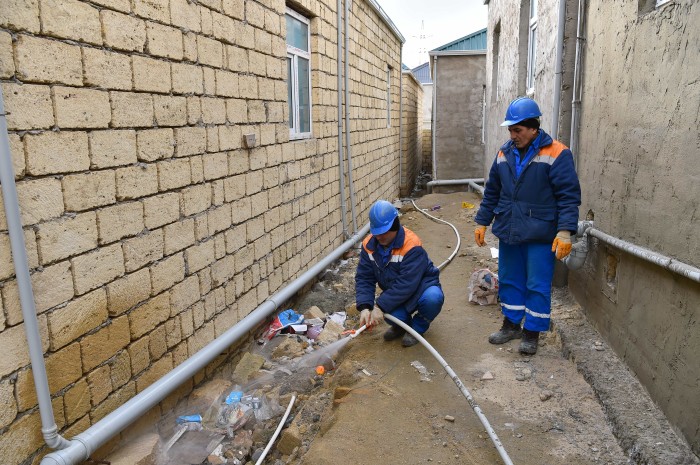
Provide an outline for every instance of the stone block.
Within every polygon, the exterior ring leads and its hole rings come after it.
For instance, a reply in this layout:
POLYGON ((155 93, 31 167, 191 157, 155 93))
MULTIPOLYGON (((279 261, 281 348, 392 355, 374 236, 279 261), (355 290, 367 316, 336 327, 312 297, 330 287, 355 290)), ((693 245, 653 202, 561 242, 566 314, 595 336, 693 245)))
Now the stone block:
POLYGON ((128 442, 107 457, 106 460, 112 465, 149 465, 156 463, 159 450, 160 438, 158 434, 154 433, 140 435, 135 439, 128 442))
POLYGON ((3 7, 0 11, 0 26, 15 30, 24 30, 35 33, 40 33, 39 0, 4 0, 3 7))
POLYGON ((45 129, 52 127, 55 123, 53 106, 50 87, 47 86, 9 83, 3 83, 2 85, 5 107, 8 129, 15 130, 45 129))
POLYGON ((15 75, 15 67, 13 55, 12 41, 12 37, 8 32, 0 31, 0 78, 6 79, 15 75))
POLYGON ((230 207, 227 205, 222 205, 219 207, 211 210, 207 213, 208 219, 209 233, 212 235, 226 230, 230 228, 232 224, 232 219, 230 207))
POLYGON ((88 413, 91 407, 91 398, 89 386, 86 379, 81 379, 71 387, 64 393, 64 409, 67 423, 72 423, 88 413))
POLYGON ((132 373, 131 362, 131 358, 128 350, 126 350, 121 352, 112 359, 109 364, 110 368, 110 377, 112 386, 116 389, 126 384, 131 378, 132 373))
POLYGON ((188 96, 187 100, 188 124, 195 125, 201 125, 202 121, 202 117, 200 97, 198 96, 188 96))
POLYGON ((159 126, 181 126, 187 123, 186 97, 172 96, 153 95, 155 120, 159 126))
MULTIPOLYGON (((131 311, 128 315, 129 319, 131 335, 132 339, 137 339, 148 333, 167 320, 170 314, 169 294, 166 292, 154 297, 140 306, 131 311)), ((134 355, 132 352, 132 369, 134 366, 134 355)))
POLYGON ((190 216, 204 211, 211 206, 211 186, 208 184, 199 184, 194 186, 189 187, 182 190, 181 197, 182 213, 186 216, 190 216))
POLYGON ((123 275, 125 271, 124 260, 122 249, 122 244, 117 243, 71 259, 76 292, 80 295, 112 281, 116 278, 123 275))
POLYGON ((179 318, 173 318, 166 321, 164 326, 165 330, 166 340, 167 349, 171 349, 181 342, 183 340, 181 330, 180 322, 179 318))
POLYGON ((3 435, 0 435, 0 452, 7 463, 23 463, 27 458, 45 444, 41 432, 41 419, 38 411, 20 417, 3 435))
POLYGON ((58 83, 78 86, 82 86, 82 59, 80 47, 53 40, 24 35, 20 35, 15 45, 15 60, 18 77, 23 81, 46 83, 58 83))
POLYGON ((111 204, 116 201, 116 183, 114 171, 109 170, 103 171, 96 171, 65 176, 62 181, 63 185, 63 193, 65 196, 65 203, 67 211, 81 211, 111 204))
POLYGON ((150 92, 169 93, 171 89, 171 74, 169 62, 152 58, 139 56, 132 56, 134 91, 150 92))
POLYGON ((123 316, 113 320, 107 325, 101 328, 96 332, 87 336, 80 341, 80 346, 83 372, 88 372, 104 362, 123 349, 130 343, 130 337, 129 322, 127 316, 123 316))
POLYGON ((153 127, 154 115, 153 100, 151 95, 146 93, 115 92, 111 92, 111 125, 114 127, 153 127))
POLYGON ((132 0, 132 5, 133 13, 137 16, 158 21, 167 24, 170 20, 170 9, 169 0, 132 0))
POLYGON ((49 327, 51 338, 51 350, 56 350, 68 344, 104 323, 107 319, 107 306, 106 293, 104 289, 99 289, 72 301, 65 306, 52 312, 48 317, 49 327))
POLYGON ((131 71, 131 61, 128 56, 118 53, 87 47, 83 49, 83 60, 85 64, 85 85, 99 87, 106 89, 127 90, 131 90, 133 86, 131 71))
POLYGON ((163 228, 165 248, 164 249, 166 256, 184 249, 194 244, 195 242, 194 223, 194 219, 188 219, 167 225, 163 228))
POLYGON ((191 168, 190 161, 185 158, 180 159, 174 159, 162 161, 157 163, 158 175, 158 187, 161 192, 186 186, 192 182, 191 168))
POLYGON ((132 130, 107 130, 105 131, 93 131, 89 133, 90 153, 90 167, 98 169, 112 167, 123 166, 136 163, 137 159, 136 152, 136 132, 132 130))
POLYGON ((51 131, 35 135, 28 135, 24 137, 25 144, 28 174, 38 176, 83 171, 90 167, 87 133, 77 131, 67 131, 55 132, 51 131))
POLYGON ((226 123, 226 108, 224 100, 217 98, 204 97, 201 99, 202 111, 202 121, 206 124, 222 124, 226 123))
POLYGON ((236 30, 240 23, 227 16, 214 11, 212 14, 212 26, 214 38, 221 42, 228 44, 233 44, 237 35, 236 30))
MULTIPOLYGON (((183 34, 183 57, 185 61, 195 62, 198 60, 197 51, 196 34, 190 31, 183 34)), ((185 0, 171 0, 174 1, 187 1, 185 0)))
POLYGON ((201 35, 197 37, 197 45, 199 61, 203 64, 218 68, 222 68, 223 64, 224 51, 222 43, 201 35))
POLYGON ((201 31, 201 26, 199 8, 197 4, 189 2, 186 0, 171 0, 171 25, 182 28, 190 31, 197 32, 201 31))
POLYGON ((96 45, 102 45, 102 34, 99 13, 98 9, 88 4, 75 0, 41 0, 41 11, 40 15, 42 27, 42 33, 49 36, 58 37, 78 42, 84 42, 96 45))
POLYGON ((151 55, 164 58, 168 58, 176 60, 182 60, 183 56, 183 41, 182 32, 178 29, 152 22, 148 22, 146 30, 147 36, 147 52, 151 55))
POLYGON ((83 89, 63 87, 54 87, 53 91, 54 103, 56 115, 56 124, 62 128, 107 128, 111 118, 109 97, 109 93, 104 91, 92 89, 83 89))
POLYGON ((177 283, 183 280, 185 275, 185 265, 183 253, 178 253, 159 262, 151 266, 150 270, 151 274, 151 281, 152 293, 156 294, 172 287, 177 283))
POLYGON ((203 84, 203 72, 200 66, 184 63, 172 63, 171 67, 172 77, 172 86, 173 92, 181 94, 202 94, 204 89, 203 84))
POLYGON ((110 379, 110 372, 111 370, 109 365, 103 365, 98 367, 87 375, 87 381, 90 392, 91 405, 97 405, 107 398, 113 389, 110 379))
MULTIPOLYGON (((199 282, 196 276, 191 276, 186 279, 172 288, 170 292, 171 317, 173 317, 184 311, 191 306, 200 300, 199 282)), ((184 336, 192 335, 190 330, 190 332, 184 336)))
POLYGON ((229 71, 221 70, 216 70, 215 75, 216 83, 216 87, 215 91, 217 96, 224 97, 238 97, 239 93, 238 86, 238 75, 229 71))
POLYGON ((0 382, 0 405, 4 405, 0 412, 0 428, 4 428, 8 425, 15 419, 18 412, 17 403, 14 396, 14 383, 9 379, 0 382))
POLYGON ((125 241, 123 243, 123 248, 125 271, 130 272, 136 270, 163 257, 164 244, 163 231, 158 229, 125 241))
POLYGON ((150 164, 141 164, 137 165, 116 169, 116 196, 118 200, 125 200, 141 198, 158 192, 158 169, 156 165, 150 164))
POLYGON ((244 5, 244 0, 223 0, 223 9, 224 13, 232 17, 240 20, 244 19, 245 12, 244 5))
POLYGON ((155 329, 149 334, 149 351, 151 358, 155 360, 161 358, 165 354, 167 350, 166 333, 166 328, 165 324, 159 326, 155 329))
POLYGON ((97 215, 97 222, 99 233, 99 240, 100 244, 105 244, 117 241, 126 237, 134 236, 142 232, 144 228, 144 223, 143 204, 140 202, 127 202, 108 207, 98 210, 97 215))
POLYGON ((204 127, 183 127, 175 129, 175 156, 178 157, 201 154, 205 152, 207 143, 206 138, 206 131, 204 127))
POLYGON ((214 250, 214 240, 209 240, 188 248, 185 252, 185 259, 187 263, 187 268, 190 273, 194 273, 210 265, 215 261, 214 250))
POLYGON ((64 212, 63 197, 59 180, 52 178, 43 178, 35 180, 21 181, 17 183, 17 192, 22 222, 24 227, 61 216, 64 212))
POLYGON ((110 316, 118 316, 149 298, 151 294, 150 273, 148 269, 144 268, 114 281, 107 285, 108 312, 110 316))
MULTIPOLYGON (((29 364, 29 351, 26 339, 26 334, 23 322, 22 324, 6 328, 4 331, 0 332, 0 351, 3 355, 0 359, 0 377, 4 377, 18 369, 29 364)), ((47 347, 48 341, 48 335, 45 317, 39 317, 39 329, 43 347, 47 347)))
POLYGON ((103 29, 104 45, 118 50, 143 52, 146 41, 146 29, 145 22, 139 18, 105 9, 100 12, 103 29))
POLYGON ((167 224, 172 223, 178 220, 180 216, 180 206, 178 193, 173 192, 145 198, 143 201, 144 209, 144 220, 146 228, 150 229, 154 229, 167 224))
POLYGON ((140 377, 136 379, 136 389, 137 393, 142 391, 152 384, 157 381, 173 369, 172 356, 167 353, 164 357, 154 363, 148 368, 143 373, 140 377))
POLYGON ((127 350, 129 355, 131 371, 130 377, 139 373, 146 369, 150 363, 150 353, 148 349, 149 339, 147 336, 132 343, 127 350))

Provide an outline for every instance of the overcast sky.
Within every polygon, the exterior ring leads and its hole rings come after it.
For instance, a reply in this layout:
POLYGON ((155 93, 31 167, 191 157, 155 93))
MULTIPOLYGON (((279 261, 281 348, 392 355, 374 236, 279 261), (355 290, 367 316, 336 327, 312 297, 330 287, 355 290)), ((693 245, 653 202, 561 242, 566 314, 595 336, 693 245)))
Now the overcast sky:
POLYGON ((406 40, 403 46, 403 63, 412 68, 428 61, 428 51, 432 50, 460 38, 482 29, 487 26, 487 6, 483 4, 483 0, 376 0, 382 8, 392 20, 406 40))

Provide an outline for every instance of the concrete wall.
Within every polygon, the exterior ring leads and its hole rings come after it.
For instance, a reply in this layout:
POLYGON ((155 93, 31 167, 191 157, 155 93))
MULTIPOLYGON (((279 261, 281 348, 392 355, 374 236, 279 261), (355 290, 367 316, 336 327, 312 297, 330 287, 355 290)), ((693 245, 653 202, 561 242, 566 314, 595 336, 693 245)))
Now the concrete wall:
MULTIPOLYGON (((583 195, 580 218, 593 214, 597 227, 606 233, 699 267, 700 235, 696 222, 700 203, 700 165, 688 160, 688 154, 697 154, 700 95, 698 80, 700 32, 694 25, 700 21, 700 5, 690 0, 673 1, 656 10, 654 1, 607 2, 600 0, 587 2, 579 150, 576 154, 583 195)), ((666 414, 670 422, 687 438, 696 453, 700 453, 700 405, 697 401, 700 375, 700 285, 593 240, 586 268, 570 275, 570 288, 588 316, 618 355, 624 359, 666 414)), ((500 145, 508 138, 504 128, 498 128, 510 99, 524 94, 524 78, 527 48, 527 24, 519 14, 529 9, 529 1, 490 1, 489 5, 488 88, 488 132, 484 172, 488 170, 500 145)), ((534 97, 543 111, 543 128, 551 132, 557 1, 540 0, 538 49, 534 97)), ((567 143, 575 38, 578 2, 568 1, 565 31, 564 68, 559 138, 567 143)))
POLYGON ((422 158, 421 171, 428 173, 432 172, 432 128, 433 84, 423 84, 423 105, 422 136, 423 143, 422 148, 422 158))
MULTIPOLYGON (((25 236, 56 421, 62 434, 72 438, 168 372, 257 307, 266 298, 342 242, 337 152, 336 1, 305 0, 289 3, 311 18, 313 138, 289 141, 284 0, 201 0, 198 4, 182 0, 7 0, 0 9, 0 71, 25 236), (255 134, 257 145, 249 150, 241 144, 244 134, 255 134)), ((386 125, 386 68, 400 69, 400 41, 366 2, 353 2, 350 33, 353 164, 360 225, 367 221, 367 208, 378 198, 394 199, 399 193, 399 74, 391 75, 392 125, 386 125)), ((0 453, 6 464, 30 463, 45 452, 3 209, 0 218, 0 453)), ((183 396, 193 382, 178 391, 183 396)))
POLYGON ((408 196, 413 189, 422 164, 423 148, 422 125, 423 87, 410 71, 404 71, 402 85, 402 126, 401 143, 402 159, 400 189, 400 196, 408 196))
POLYGON ((444 55, 432 57, 434 90, 436 97, 434 112, 436 179, 458 179, 482 177, 481 173, 483 164, 482 121, 483 86, 485 85, 485 54, 477 55, 444 55))
MULTIPOLYGON (((692 160, 698 153, 700 117, 700 83, 696 77, 700 65, 700 30, 694 26, 700 23, 700 4, 692 1, 673 2, 660 9, 640 14, 638 2, 628 1, 623 9, 599 0, 590 4, 588 9, 580 142, 578 165, 583 188, 582 214, 592 210, 598 228, 612 235, 693 265, 700 268, 700 231, 697 226, 700 207, 700 166, 692 160)), ((636 374, 659 405, 690 442, 696 454, 700 453, 700 410, 698 380, 700 376, 700 284, 670 273, 614 249, 598 244, 587 267, 569 282, 577 298, 584 303, 589 317, 636 374)))

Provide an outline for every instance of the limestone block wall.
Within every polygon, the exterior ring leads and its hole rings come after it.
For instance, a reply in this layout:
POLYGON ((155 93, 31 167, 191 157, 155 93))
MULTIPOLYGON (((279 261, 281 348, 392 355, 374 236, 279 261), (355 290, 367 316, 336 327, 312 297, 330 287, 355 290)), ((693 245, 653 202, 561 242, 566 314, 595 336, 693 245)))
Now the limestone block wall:
POLYGON ((402 121, 402 161, 400 192, 401 196, 408 196, 412 191, 421 168, 423 155, 422 118, 423 91, 422 86, 410 71, 403 73, 402 90, 402 106, 403 110, 402 121))
POLYGON ((428 128, 423 127, 421 131, 422 145, 422 163, 421 167, 422 171, 428 173, 432 172, 432 130, 429 125, 428 128))
MULTIPOLYGON (((210 342, 312 264, 342 243, 337 150, 336 1, 305 0, 288 4, 311 20, 313 131, 310 139, 289 140, 284 0, 90 0, 5 0, 0 8, 0 72, 26 244, 55 416, 61 433, 69 438, 89 427, 210 342), (256 145, 249 149, 241 142, 247 134, 255 135, 256 145)), ((400 70, 400 41, 367 3, 353 2, 350 38, 353 165, 360 223, 374 199, 398 196, 399 74, 391 75, 391 125, 387 125, 387 66, 400 70)), ((4 210, 0 212, 0 435, 3 464, 28 463, 47 452, 43 442, 4 210)))

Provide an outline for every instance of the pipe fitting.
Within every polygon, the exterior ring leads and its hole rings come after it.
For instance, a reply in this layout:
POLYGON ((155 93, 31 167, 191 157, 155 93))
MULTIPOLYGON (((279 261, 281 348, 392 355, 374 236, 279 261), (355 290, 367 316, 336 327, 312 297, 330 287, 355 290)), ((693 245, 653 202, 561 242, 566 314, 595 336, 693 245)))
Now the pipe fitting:
POLYGON ((46 445, 55 450, 58 449, 63 449, 67 448, 71 445, 71 441, 66 439, 58 433, 58 429, 55 424, 50 428, 42 428, 42 432, 46 445))

